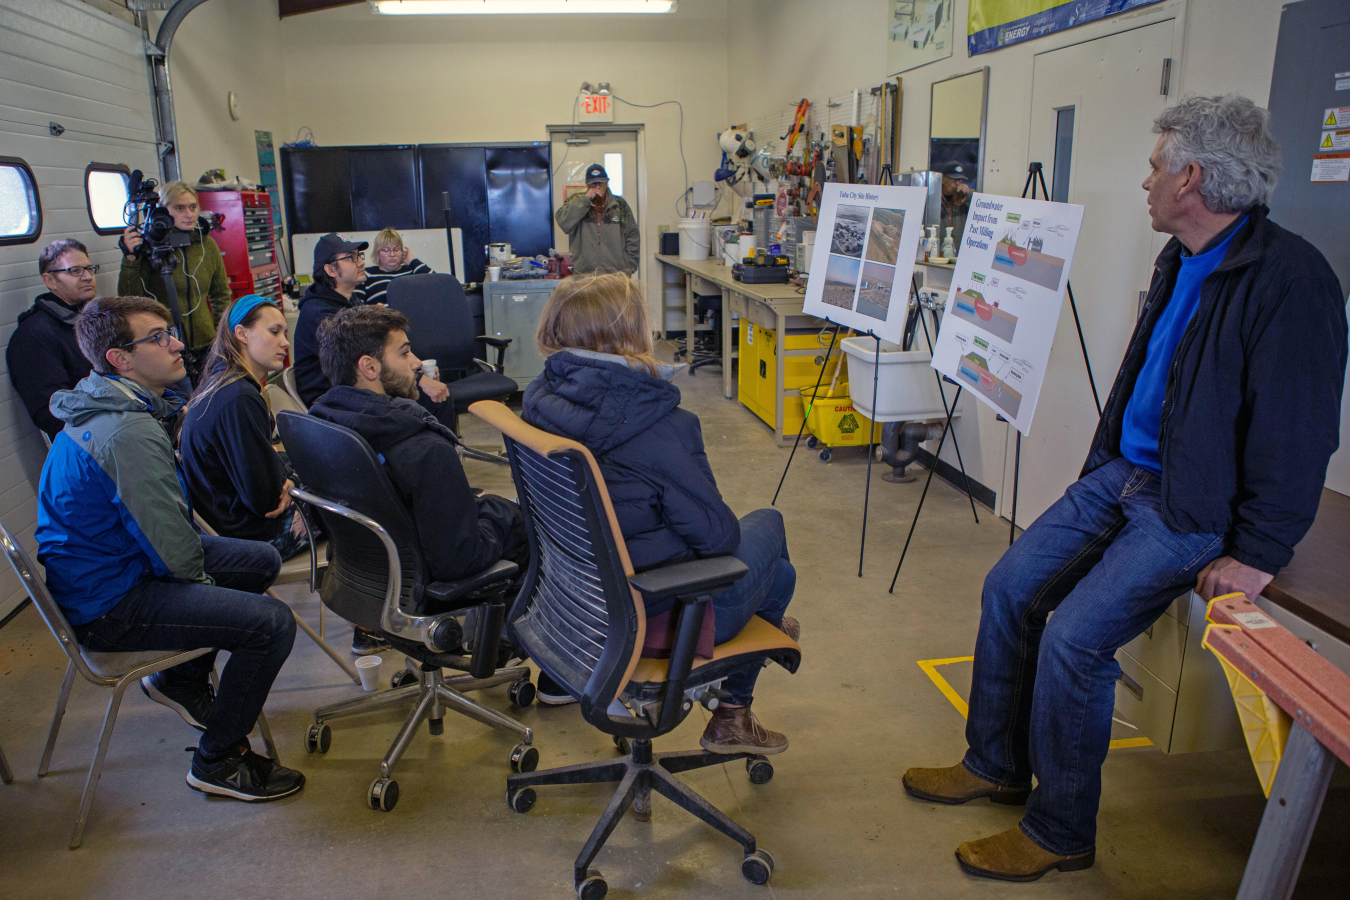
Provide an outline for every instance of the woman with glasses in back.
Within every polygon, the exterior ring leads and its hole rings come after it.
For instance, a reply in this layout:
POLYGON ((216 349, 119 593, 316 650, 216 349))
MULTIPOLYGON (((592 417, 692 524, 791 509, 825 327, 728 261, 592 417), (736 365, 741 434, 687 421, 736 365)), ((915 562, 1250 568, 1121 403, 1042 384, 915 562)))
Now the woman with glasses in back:
MULTIPOLYGON (((200 224, 198 196, 195 191, 181 180, 165 184, 160 190, 160 202, 173 217, 174 232, 189 234, 190 242, 185 248, 172 250, 178 262, 172 274, 186 332, 182 337, 193 365, 188 365, 188 371, 199 373, 196 377, 199 382, 205 378, 203 364, 214 339, 217 324, 231 301, 228 279, 219 247, 200 224)), ((134 226, 125 230, 119 243, 124 255, 118 281, 118 293, 124 295, 150 296, 169 309, 168 293, 163 281, 149 259, 137 251, 143 239, 134 226)))
POLYGON ((392 228, 385 228, 377 234, 372 244, 375 265, 366 267, 367 278, 362 288, 365 303, 387 304, 386 295, 389 284, 396 278, 414 274, 430 274, 433 270, 419 259, 413 256, 411 249, 406 247, 399 232, 392 228))

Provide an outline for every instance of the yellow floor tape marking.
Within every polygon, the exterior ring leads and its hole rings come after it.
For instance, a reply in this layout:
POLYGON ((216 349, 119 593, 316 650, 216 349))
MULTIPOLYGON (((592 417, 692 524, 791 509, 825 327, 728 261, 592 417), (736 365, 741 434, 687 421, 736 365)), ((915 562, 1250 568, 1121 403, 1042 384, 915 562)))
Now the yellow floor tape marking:
MULTIPOLYGON (((964 662, 973 662, 974 656, 955 657, 915 661, 918 665, 961 715, 963 719, 968 718, 969 710, 968 704, 954 689, 951 685, 937 670, 938 666, 964 662)), ((1119 749, 1152 746, 1152 741, 1146 737, 1137 737, 1112 740, 1109 745, 1110 749, 1119 749)))

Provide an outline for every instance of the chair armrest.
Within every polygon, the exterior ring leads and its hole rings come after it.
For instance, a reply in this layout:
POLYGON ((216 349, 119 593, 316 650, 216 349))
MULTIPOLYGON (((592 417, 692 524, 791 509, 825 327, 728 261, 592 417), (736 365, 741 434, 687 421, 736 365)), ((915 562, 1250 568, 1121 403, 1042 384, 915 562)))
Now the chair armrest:
POLYGON ((509 582, 518 572, 518 564, 507 560, 501 560, 484 570, 470 577, 456 581, 448 581, 434 582, 424 585, 423 596, 443 604, 452 604, 459 599, 480 600, 479 594, 489 588, 509 582))
POLYGON ((499 373, 504 373, 504 357, 507 346, 512 342, 512 339, 505 339, 487 335, 480 335, 476 339, 496 349, 496 360, 493 366, 493 370, 499 373))
POLYGON ((748 567, 732 555, 691 560, 660 567, 630 577, 629 582, 648 600, 656 600, 674 596, 682 598, 711 594, 730 586, 748 573, 748 567))

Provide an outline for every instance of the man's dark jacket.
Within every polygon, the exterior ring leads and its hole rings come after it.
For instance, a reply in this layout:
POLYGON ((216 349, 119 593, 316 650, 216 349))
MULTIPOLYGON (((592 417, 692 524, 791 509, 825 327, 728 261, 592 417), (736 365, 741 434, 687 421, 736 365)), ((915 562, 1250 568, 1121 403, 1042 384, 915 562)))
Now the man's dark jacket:
POLYGON ((383 459, 385 469, 413 519, 432 581, 452 581, 466 578, 505 558, 519 562, 526 553, 526 540, 520 508, 501 497, 485 494, 475 498, 465 475, 450 433, 435 417, 414 402, 349 386, 337 386, 327 391, 309 410, 312 415, 348 428, 360 434, 383 459))
MULTIPOLYGON (((575 440, 590 449, 601 469, 634 568, 639 571, 670 562, 735 552, 741 540, 738 519, 721 497, 708 463, 697 415, 679 408, 680 390, 669 382, 623 364, 563 351, 548 356, 543 373, 530 384, 524 395, 523 418, 548 432, 575 440)), ((649 606, 647 615, 657 615, 672 604, 649 606)))
POLYGON ((66 424, 54 417, 48 408, 52 395, 59 391, 72 389, 92 371, 92 366, 79 349, 74 330, 74 322, 79 312, 48 292, 38 296, 32 307, 19 314, 17 327, 10 339, 6 355, 10 379, 35 425, 54 440, 66 424))
POLYGON ((265 518, 279 504, 284 483, 291 473, 272 444, 273 419, 257 382, 247 375, 229 383, 187 406, 179 438, 180 454, 194 506, 217 533, 226 537, 269 542, 281 535, 287 517, 265 518))
MULTIPOLYGON (((1223 532, 1229 553, 1237 561, 1273 575, 1286 565, 1315 517, 1329 458, 1338 446, 1340 402, 1347 360, 1346 298, 1328 262, 1310 243, 1269 221, 1267 207, 1258 206, 1235 235, 1223 261, 1202 283, 1199 305, 1178 346, 1170 371, 1162 409, 1160 444, 1163 511, 1166 525, 1177 533, 1223 532)), ((1151 333, 1171 295, 1180 267, 1182 244, 1174 237, 1159 255, 1147 299, 1107 402, 1082 473, 1086 474, 1118 457, 1124 412, 1145 357, 1151 333)))
POLYGON ((297 390, 306 406, 311 405, 333 386, 322 370, 320 364, 317 331, 320 324, 344 309, 359 305, 355 299, 349 300, 332 288, 316 282, 309 287, 298 303, 299 310, 293 342, 294 370, 297 390))

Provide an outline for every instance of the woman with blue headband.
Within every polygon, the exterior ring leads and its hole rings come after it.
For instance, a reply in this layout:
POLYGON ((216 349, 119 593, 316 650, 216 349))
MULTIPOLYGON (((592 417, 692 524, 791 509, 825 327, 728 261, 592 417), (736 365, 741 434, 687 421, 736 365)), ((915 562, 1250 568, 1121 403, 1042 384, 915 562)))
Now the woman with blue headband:
POLYGON ((304 525, 288 492, 293 485, 287 463, 272 445, 273 419, 260 389, 267 376, 284 369, 289 348, 285 318, 275 303, 257 295, 247 295, 235 301, 221 320, 203 370, 204 380, 185 410, 179 448, 195 510, 219 534, 227 537, 270 542, 285 560, 296 555, 309 544, 304 525))

